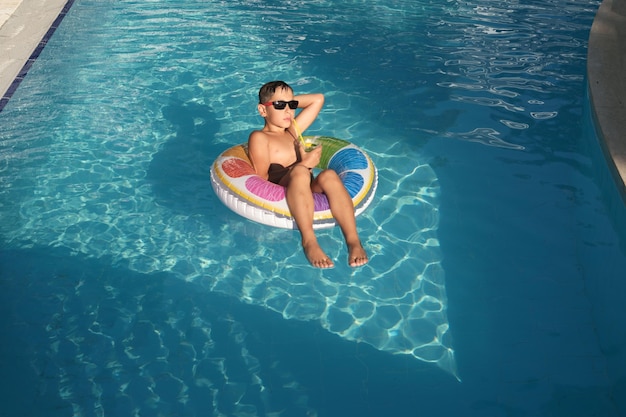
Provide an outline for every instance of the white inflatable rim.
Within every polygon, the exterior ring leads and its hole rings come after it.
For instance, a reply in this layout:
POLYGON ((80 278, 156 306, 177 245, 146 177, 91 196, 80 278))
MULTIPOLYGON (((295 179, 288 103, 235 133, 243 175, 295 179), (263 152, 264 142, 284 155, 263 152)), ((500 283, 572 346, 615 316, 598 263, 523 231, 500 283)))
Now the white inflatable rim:
MULTIPOLYGON (((261 178, 254 171, 247 154, 247 144, 239 144, 228 149, 218 156, 211 167, 211 182, 216 195, 229 209, 246 218, 270 226, 291 229, 297 228, 290 213, 284 196, 285 188, 261 178)), ((307 136, 304 140, 313 139, 322 144, 322 156, 317 169, 334 169, 342 180, 352 198, 357 216, 363 212, 372 201, 377 186, 378 174, 373 162, 363 150, 347 141, 327 136, 307 136)), ((335 222, 328 206, 328 202, 324 194, 314 193, 315 210, 314 215, 314 229, 333 227, 335 222)))

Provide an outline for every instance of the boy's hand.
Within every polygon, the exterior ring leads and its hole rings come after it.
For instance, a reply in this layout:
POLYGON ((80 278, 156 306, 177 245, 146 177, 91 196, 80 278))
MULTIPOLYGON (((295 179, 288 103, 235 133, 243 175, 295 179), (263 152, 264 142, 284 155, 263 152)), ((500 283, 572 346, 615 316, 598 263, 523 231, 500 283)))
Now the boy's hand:
POLYGON ((314 168, 319 164, 321 156, 322 150, 322 145, 319 145, 312 150, 306 153, 304 146, 300 142, 300 152, 302 156, 302 165, 303 165, 309 168, 314 168))

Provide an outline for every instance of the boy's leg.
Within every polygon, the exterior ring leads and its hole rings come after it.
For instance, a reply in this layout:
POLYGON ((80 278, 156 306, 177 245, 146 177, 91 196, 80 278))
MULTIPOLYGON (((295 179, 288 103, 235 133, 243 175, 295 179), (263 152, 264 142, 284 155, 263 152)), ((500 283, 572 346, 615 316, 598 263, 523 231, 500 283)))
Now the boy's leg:
POLYGON ((339 176, 333 170, 327 170, 320 173, 315 180, 313 187, 314 191, 320 191, 325 193, 328 199, 331 211, 334 217, 341 229, 347 244, 349 255, 348 259, 350 266, 354 267, 363 265, 368 262, 368 258, 367 254, 362 246, 356 227, 356 222, 352 200, 339 176), (319 186, 319 190, 315 189, 319 186))
POLYGON ((310 172, 305 166, 295 166, 288 175, 286 190, 286 200, 291 213, 302 236, 302 244, 306 257, 313 266, 320 268, 328 268, 334 266, 333 262, 323 251, 319 245, 313 229, 314 202, 311 187, 311 181, 310 172))

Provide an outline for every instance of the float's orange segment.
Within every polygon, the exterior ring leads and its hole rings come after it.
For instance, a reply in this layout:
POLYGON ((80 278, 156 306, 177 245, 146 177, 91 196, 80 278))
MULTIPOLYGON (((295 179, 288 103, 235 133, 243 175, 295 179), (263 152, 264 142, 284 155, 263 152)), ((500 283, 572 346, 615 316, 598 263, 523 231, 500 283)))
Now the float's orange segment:
POLYGON ((222 165, 222 169, 225 173, 227 175, 232 178, 237 178, 248 175, 252 175, 256 174, 248 162, 238 158, 231 158, 223 161, 222 165))
POLYGON ((239 146, 234 146, 225 151, 222 155, 222 156, 227 157, 234 157, 239 158, 245 161, 250 164, 251 164, 250 160, 247 154, 246 147, 243 146, 245 145, 237 145, 239 146))

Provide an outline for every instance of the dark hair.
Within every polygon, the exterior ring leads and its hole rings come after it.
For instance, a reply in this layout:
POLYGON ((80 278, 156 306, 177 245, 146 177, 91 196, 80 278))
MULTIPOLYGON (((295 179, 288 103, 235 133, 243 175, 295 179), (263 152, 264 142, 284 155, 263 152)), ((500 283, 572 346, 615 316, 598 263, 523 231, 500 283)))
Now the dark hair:
POLYGON ((285 90, 289 90, 294 91, 286 82, 282 81, 272 81, 265 84, 260 88, 259 93, 259 103, 265 103, 269 101, 274 94, 278 89, 285 90))

